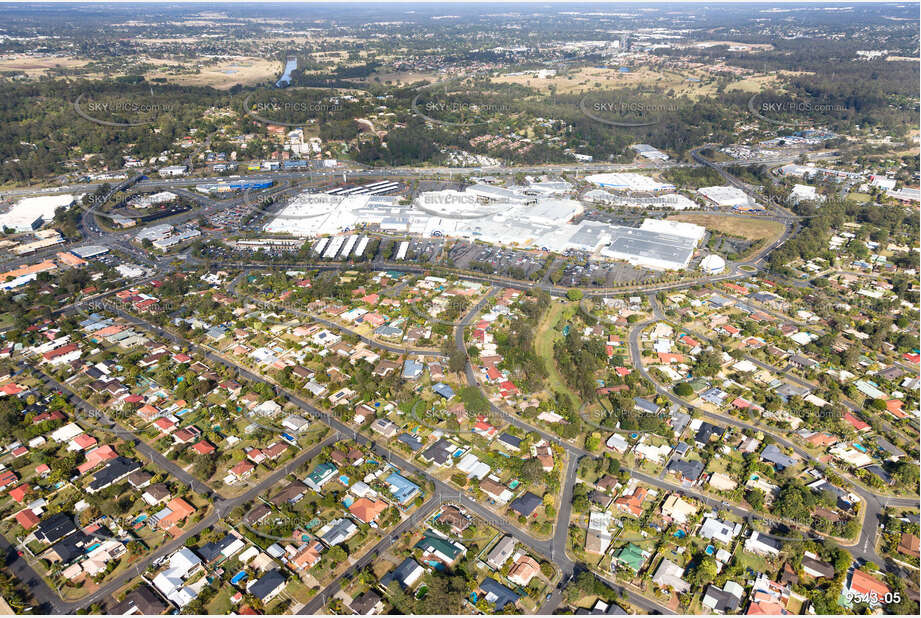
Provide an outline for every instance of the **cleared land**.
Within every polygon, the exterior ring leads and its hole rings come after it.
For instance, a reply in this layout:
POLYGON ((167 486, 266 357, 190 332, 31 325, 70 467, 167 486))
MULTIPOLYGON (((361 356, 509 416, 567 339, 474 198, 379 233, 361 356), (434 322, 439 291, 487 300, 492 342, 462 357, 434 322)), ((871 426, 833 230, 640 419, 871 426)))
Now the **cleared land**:
POLYGON ((730 46, 736 48, 744 48, 751 50, 764 51, 773 49, 773 45, 769 44, 765 44, 745 43, 721 40, 722 41, 705 41, 689 46, 695 48, 704 48, 718 46, 730 46))
POLYGON ((201 64, 195 63, 182 63, 182 70, 177 70, 175 62, 152 59, 148 62, 165 65, 146 74, 146 79, 163 78, 174 84, 193 86, 209 86, 218 89, 228 89, 236 85, 251 85, 275 79, 283 73, 283 64, 277 61, 253 57, 226 58, 216 63, 201 64), (198 68, 198 73, 190 73, 185 70, 198 68))
POLYGON ((693 223, 704 226, 708 229, 729 235, 742 237, 750 241, 765 239, 772 240, 779 237, 783 233, 784 225, 778 222, 756 217, 733 217, 714 214, 699 214, 690 213, 670 216, 669 220, 693 223))
MULTIPOLYGON (((549 93, 553 86, 559 94, 588 94, 595 91, 623 88, 655 88, 658 92, 674 91, 670 98, 687 97, 695 99, 715 94, 718 82, 706 67, 696 66, 678 70, 663 70, 652 67, 640 67, 623 73, 617 68, 586 67, 559 75, 542 79, 533 74, 499 76, 491 81, 498 84, 512 84, 521 85, 549 93)), ((780 73, 740 78, 729 85, 727 89, 759 93, 765 86, 780 87, 780 79, 786 73, 780 73)))
POLYGON ((89 64, 89 60, 78 59, 58 56, 52 57, 33 57, 20 55, 0 57, 0 72, 21 72, 30 77, 38 77, 53 69, 62 70, 81 68, 89 64))

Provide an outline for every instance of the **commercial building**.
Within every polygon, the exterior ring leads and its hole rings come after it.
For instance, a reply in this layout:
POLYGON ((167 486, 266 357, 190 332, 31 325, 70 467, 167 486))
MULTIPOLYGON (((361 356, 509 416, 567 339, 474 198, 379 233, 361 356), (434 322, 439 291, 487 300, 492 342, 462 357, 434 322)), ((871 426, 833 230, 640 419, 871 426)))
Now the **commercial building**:
POLYGON ((726 264, 725 260, 721 257, 715 254, 710 254, 702 259, 699 266, 700 270, 711 275, 719 274, 725 270, 726 264))
POLYGON ((161 177, 175 177, 184 175, 187 171, 187 166, 183 165, 176 165, 172 166, 167 166, 159 169, 158 172, 161 177))
POLYGON ((156 193, 147 195, 139 195, 132 198, 128 201, 128 205, 135 208, 148 208, 152 206, 168 203, 178 199, 178 195, 174 193, 166 191, 156 193))
POLYGON ((73 195, 66 194, 62 195, 52 195, 20 199, 8 212, 0 215, 0 230, 8 228, 16 232, 29 232, 37 229, 54 218, 55 211, 59 208, 65 208, 73 205, 75 199, 73 195))
POLYGON ((735 187, 729 186, 712 186, 699 188, 697 192, 715 205, 722 207, 745 207, 749 205, 749 198, 743 191, 735 187))
POLYGON ((629 147, 642 157, 651 160, 659 160, 664 161, 669 159, 668 155, 647 144, 636 144, 629 147))
MULTIPOLYGON (((703 227, 685 223, 646 221, 640 229, 589 220, 570 223, 584 212, 584 207, 576 200, 547 197, 522 196, 509 189, 477 185, 475 190, 424 192, 410 204, 402 204, 393 196, 302 194, 285 207, 264 229, 268 232, 301 236, 338 235, 361 229, 375 228, 381 231, 432 237, 452 237, 497 244, 533 248, 560 253, 573 250, 630 262, 635 265, 656 269, 685 269, 705 231, 703 227), (510 194, 518 197, 507 200, 510 194)), ((314 253, 329 259, 335 258, 346 241, 346 236, 335 236, 330 240, 321 239, 313 248, 314 253)), ((405 259, 409 243, 403 240, 394 259, 405 259)))
POLYGON ((699 207, 698 203, 678 193, 669 193, 646 196, 640 196, 621 194, 616 194, 600 189, 596 189, 586 192, 582 197, 586 201, 614 206, 622 206, 634 208, 656 208, 676 210, 694 209, 699 207))
POLYGON ((815 187, 807 185, 795 184, 788 198, 789 202, 795 205, 803 201, 807 201, 824 202, 826 197, 818 194, 815 187))
POLYGON ((921 202, 921 189, 906 187, 898 190, 887 190, 887 196, 904 202, 921 202))
POLYGON ((806 179, 828 177, 839 179, 843 179, 856 180, 861 178, 861 175, 857 173, 817 167, 809 165, 789 164, 779 168, 778 173, 783 176, 793 176, 806 179))
POLYGON ((674 191, 676 187, 674 185, 657 181, 651 177, 640 174, 632 173, 605 173, 601 174, 590 175, 585 178, 586 181, 601 187, 624 191, 649 192, 674 191))
POLYGON ((84 247, 77 247, 76 249, 72 249, 71 252, 78 257, 86 260, 109 252, 109 248, 102 245, 87 245, 84 247))

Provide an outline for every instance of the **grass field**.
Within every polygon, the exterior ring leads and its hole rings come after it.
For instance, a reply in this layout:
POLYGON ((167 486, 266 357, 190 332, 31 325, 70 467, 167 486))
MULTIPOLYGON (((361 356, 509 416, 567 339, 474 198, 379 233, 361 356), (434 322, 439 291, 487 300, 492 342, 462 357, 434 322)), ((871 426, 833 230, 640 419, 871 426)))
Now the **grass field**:
POLYGON ((557 326, 560 322, 568 319, 575 313, 576 304, 553 302, 548 310, 546 315, 539 326, 536 335, 536 354, 543 359, 548 370, 548 378, 552 390, 568 394, 575 403, 577 408, 581 405, 581 399, 574 391, 567 386, 557 369, 553 350, 555 342, 563 337, 557 326))
MULTIPOLYGON (((164 78, 171 83, 190 86, 209 86, 218 89, 228 89, 238 84, 243 85, 252 85, 279 77, 283 71, 283 64, 277 61, 251 57, 227 58, 217 63, 201 66, 199 72, 194 74, 174 71, 175 63, 170 63, 146 74, 147 79, 158 78, 164 78)), ((153 63, 160 64, 160 61, 152 60, 153 63)), ((194 67, 194 62, 189 64, 194 67)))
POLYGON ((66 69, 81 68, 89 63, 89 59, 78 59, 67 57, 33 57, 14 55, 5 55, 0 60, 0 72, 13 71, 21 71, 32 78, 42 75, 52 69, 66 69))
POLYGON ((711 230, 730 235, 741 237, 751 241, 765 239, 772 240, 779 237, 783 233, 784 227, 782 223, 755 217, 732 217, 715 214, 700 214, 688 213, 667 217, 671 220, 691 223, 702 225, 711 230))
MULTIPOLYGON (((523 85, 548 94, 553 86, 559 94, 589 94, 596 91, 623 88, 655 88, 660 92, 671 91, 670 99, 685 96, 695 99, 716 94, 717 81, 708 72, 699 68, 693 68, 677 70, 664 70, 653 67, 639 67, 628 72, 621 72, 616 68, 585 67, 541 80, 532 74, 500 76, 492 80, 494 83, 523 85), (692 78, 699 81, 688 81, 692 78)), ((747 92, 758 92, 767 85, 778 87, 780 75, 772 74, 740 78, 728 85, 726 90, 739 90, 747 92)))
POLYGON ((640 67, 629 72, 621 72, 616 68, 586 67, 561 74, 550 78, 540 79, 532 75, 523 75, 501 76, 491 80, 495 83, 524 85, 549 94, 552 86, 561 94, 587 94, 601 90, 637 87, 654 87, 661 91, 672 90, 679 96, 686 94, 692 98, 710 94, 715 85, 686 81, 690 76, 704 81, 708 75, 702 72, 690 70, 681 74, 670 71, 662 71, 646 67, 640 67))

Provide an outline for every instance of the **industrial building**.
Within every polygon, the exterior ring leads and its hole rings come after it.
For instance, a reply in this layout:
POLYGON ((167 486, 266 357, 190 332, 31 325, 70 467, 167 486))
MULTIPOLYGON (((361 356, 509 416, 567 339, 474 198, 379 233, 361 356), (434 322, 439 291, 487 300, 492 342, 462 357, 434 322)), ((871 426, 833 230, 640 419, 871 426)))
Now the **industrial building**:
POLYGON ((795 184, 788 198, 789 202, 795 205, 805 201, 825 202, 825 196, 818 194, 815 187, 807 185, 795 184))
MULTIPOLYGON (((569 199, 527 196, 513 190, 476 185, 475 190, 422 192, 411 204, 402 204, 397 196, 301 194, 285 207, 264 227, 268 233, 285 233, 301 237, 334 236, 317 240, 311 248, 313 254, 328 259, 343 258, 356 247, 363 249, 364 242, 355 233, 360 230, 368 229, 427 237, 452 237, 503 245, 535 248, 560 253, 575 250, 613 259, 624 260, 636 265, 659 270, 686 268, 705 230, 702 226, 670 221, 646 220, 639 229, 590 220, 571 223, 585 212, 581 202, 569 199)), ((402 244, 394 257, 398 260, 406 258, 402 244)))
POLYGON ((642 157, 651 160, 659 160, 664 161, 669 159, 668 155, 647 144, 636 144, 629 147, 642 157))
POLYGON ((697 192, 715 205, 722 207, 745 207, 749 206, 750 201, 748 196, 740 189, 730 186, 712 186, 699 188, 697 192))
POLYGON ((660 182, 648 176, 634 173, 603 173, 601 174, 590 175, 585 178, 586 181, 601 187, 621 191, 646 192, 652 192, 675 191, 675 185, 660 182))
POLYGON ((0 229, 10 228, 15 232, 30 232, 53 220, 55 212, 58 208, 65 208, 73 205, 75 199, 73 195, 64 194, 62 195, 53 195, 25 198, 19 201, 7 212, 0 216, 0 229))
POLYGON ((700 208, 698 203, 678 193, 669 193, 647 196, 637 196, 625 194, 616 194, 600 189, 595 189, 585 193, 582 197, 585 201, 613 206, 621 206, 635 208, 657 208, 675 210, 682 210, 700 208))
POLYGON ((703 258, 700 263, 699 267, 702 272, 712 275, 718 274, 724 271, 726 266, 726 262, 722 257, 715 254, 710 254, 703 258))
POLYGON ((138 195, 132 198, 128 201, 128 205, 134 208, 147 208, 154 206, 171 202, 178 199, 178 195, 174 193, 166 191, 145 195, 138 195))
POLYGON ((162 177, 175 177, 184 175, 187 171, 187 166, 183 165, 175 165, 171 166, 167 166, 159 169, 158 174, 162 177))

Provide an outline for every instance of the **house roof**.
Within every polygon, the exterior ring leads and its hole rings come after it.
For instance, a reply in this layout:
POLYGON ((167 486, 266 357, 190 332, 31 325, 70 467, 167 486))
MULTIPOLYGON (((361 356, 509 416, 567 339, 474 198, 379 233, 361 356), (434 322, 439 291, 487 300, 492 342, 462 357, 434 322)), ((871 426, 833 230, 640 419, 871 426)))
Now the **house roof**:
POLYGON ((529 491, 516 498, 509 506, 509 508, 523 516, 528 517, 534 512, 536 508, 542 504, 542 498, 529 491))
POLYGON ((625 564, 635 571, 639 571, 645 561, 645 557, 641 548, 632 543, 628 543, 619 549, 615 554, 617 560, 625 564))
POLYGON ((391 582, 395 581, 405 588, 412 584, 409 581, 413 574, 422 571, 422 567, 412 558, 408 557, 395 568, 386 574, 381 580, 381 584, 386 588, 391 582))
POLYGON ((490 577, 487 577, 480 585, 480 589, 483 593, 486 600, 495 607, 496 611, 501 611, 507 605, 516 603, 520 597, 507 587, 490 577))
POLYGON ((272 569, 257 580, 251 583, 247 588, 247 592, 260 599, 264 599, 269 596, 281 586, 285 584, 286 580, 280 569, 272 569))
POLYGON ((366 497, 362 497, 355 501, 349 508, 350 513, 363 522, 368 523, 376 520, 388 507, 387 503, 382 500, 370 500, 366 497))
POLYGON ((430 530, 427 530, 424 534, 422 539, 419 540, 414 547, 420 549, 424 552, 431 553, 437 552, 452 560, 456 559, 464 550, 462 548, 439 536, 430 530))
POLYGON ((18 512, 15 517, 17 522, 28 531, 39 523, 39 518, 29 507, 18 512))
POLYGON ((856 592, 864 595, 875 594, 878 598, 882 598, 891 591, 889 587, 884 583, 878 579, 856 568, 852 573, 851 578, 850 589, 856 592))

